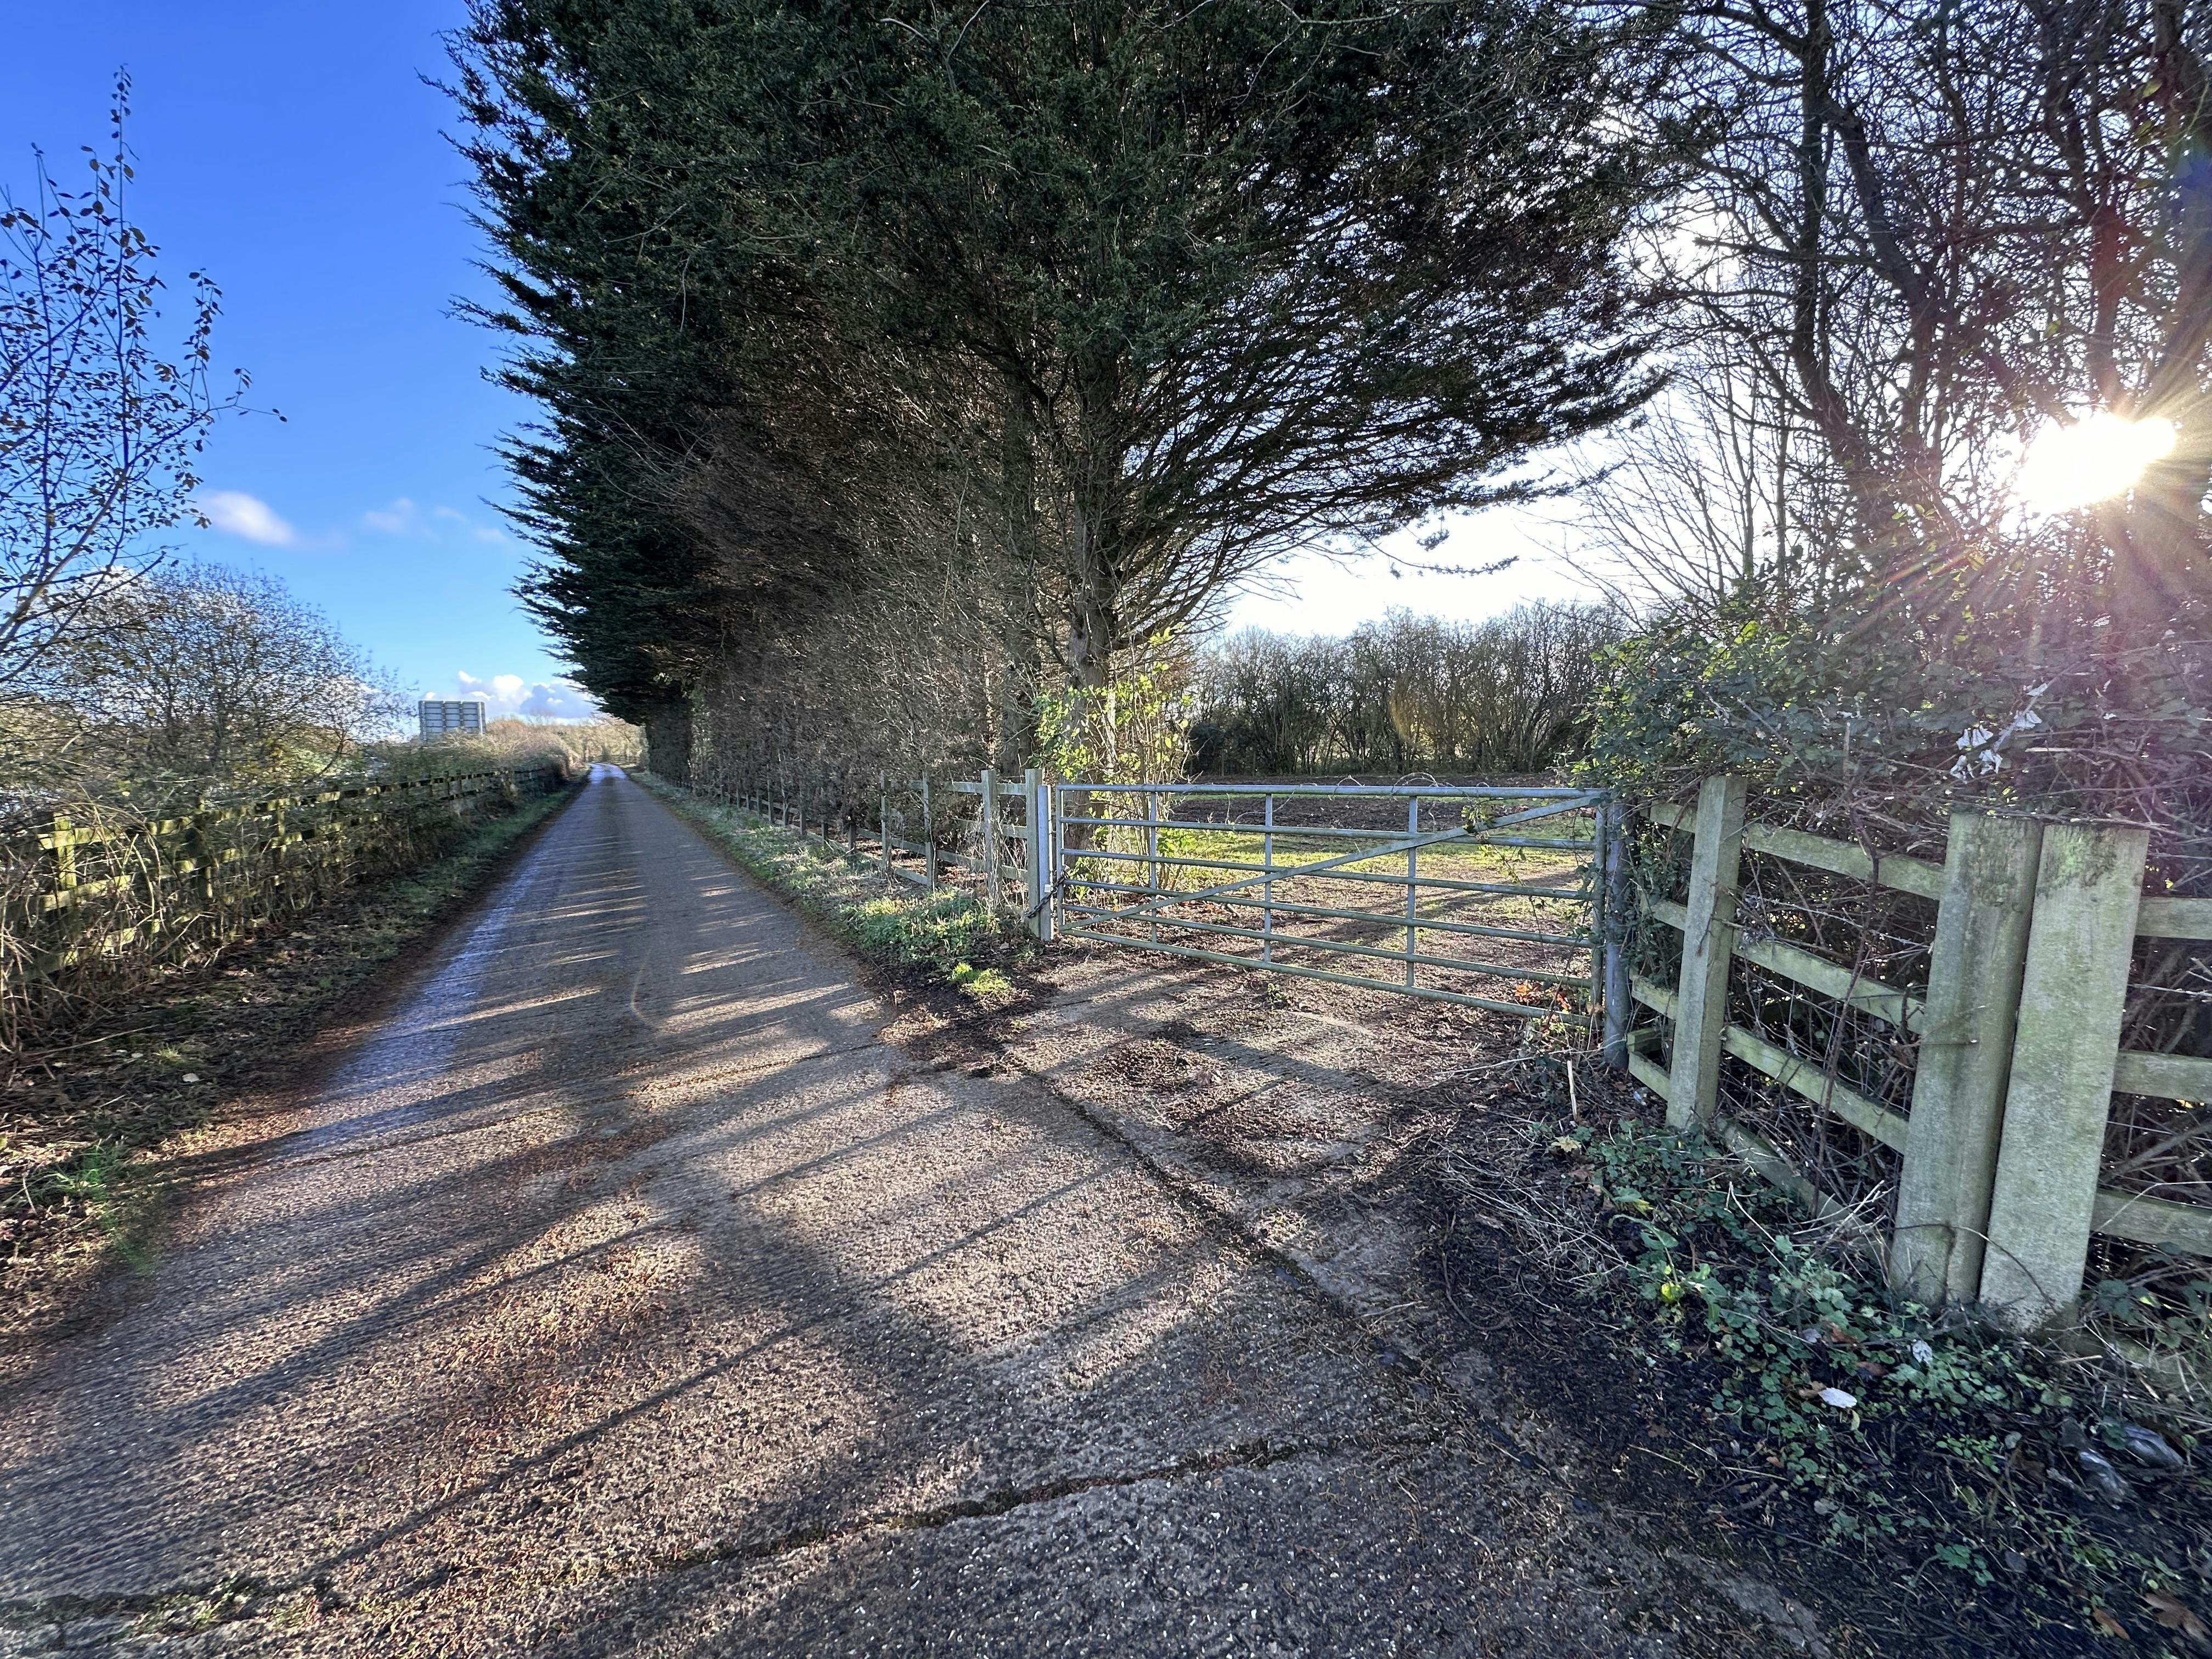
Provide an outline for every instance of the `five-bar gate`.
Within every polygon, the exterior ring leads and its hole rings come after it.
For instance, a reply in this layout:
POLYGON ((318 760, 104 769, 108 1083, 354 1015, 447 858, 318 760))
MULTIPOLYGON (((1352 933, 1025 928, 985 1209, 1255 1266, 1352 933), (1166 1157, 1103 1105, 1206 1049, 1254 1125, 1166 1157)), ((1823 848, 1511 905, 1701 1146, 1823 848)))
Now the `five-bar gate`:
POLYGON ((1584 1012, 1601 1002, 1608 820, 1603 793, 1577 788, 1339 784, 1064 784, 1053 786, 1052 883, 1057 931, 1064 936, 1530 1017, 1584 1012))

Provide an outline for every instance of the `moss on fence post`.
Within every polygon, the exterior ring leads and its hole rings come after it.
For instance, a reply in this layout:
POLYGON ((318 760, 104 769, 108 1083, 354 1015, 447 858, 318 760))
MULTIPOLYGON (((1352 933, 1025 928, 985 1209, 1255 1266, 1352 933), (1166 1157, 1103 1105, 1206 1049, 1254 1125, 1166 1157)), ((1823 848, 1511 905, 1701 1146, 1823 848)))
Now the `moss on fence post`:
POLYGON ((2024 1331, 2069 1316, 2078 1304, 2089 1242, 2148 847, 2148 832, 2139 828, 2057 824, 2044 830, 1997 1163, 1980 1288, 1981 1300, 2004 1325, 2024 1331))

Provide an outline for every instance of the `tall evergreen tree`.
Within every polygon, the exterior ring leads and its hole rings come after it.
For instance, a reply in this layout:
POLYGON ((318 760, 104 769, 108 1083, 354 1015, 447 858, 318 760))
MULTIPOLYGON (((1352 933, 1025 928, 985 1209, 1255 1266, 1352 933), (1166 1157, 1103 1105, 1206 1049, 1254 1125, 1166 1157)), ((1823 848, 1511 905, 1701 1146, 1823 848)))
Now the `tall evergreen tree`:
POLYGON ((1660 185, 1669 135, 1632 129, 1641 76, 1662 61, 1644 35, 1602 28, 1549 0, 1330 0, 1300 15, 1250 0, 1188 9, 1136 0, 940 10, 921 0, 858 8, 836 0, 480 0, 459 50, 458 93, 512 305, 500 319, 527 341, 508 373, 551 410, 549 425, 515 447, 534 530, 550 553, 529 593, 617 713, 682 696, 711 659, 933 539, 956 539, 1024 573, 1045 598, 1039 621, 1073 687, 1099 690, 1133 646, 1191 621, 1235 578, 1294 548, 1527 494, 1530 457, 1619 417, 1646 394, 1617 250, 1629 220, 1660 185))

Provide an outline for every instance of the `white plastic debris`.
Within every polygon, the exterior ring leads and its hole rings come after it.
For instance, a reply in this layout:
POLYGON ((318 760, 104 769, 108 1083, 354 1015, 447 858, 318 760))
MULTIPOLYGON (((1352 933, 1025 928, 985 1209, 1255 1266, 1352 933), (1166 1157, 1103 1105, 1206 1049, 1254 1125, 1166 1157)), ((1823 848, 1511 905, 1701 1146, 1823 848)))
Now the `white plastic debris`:
POLYGON ((2027 689, 2026 705, 2014 714, 2008 723, 1996 730, 1978 723, 1970 725, 1960 735, 1956 745, 1960 753, 1949 773, 1954 780, 1966 782, 2000 773, 2005 763, 2002 751, 2013 738, 2045 728, 2046 723, 2033 707, 2036 702, 2049 688, 2047 683, 2027 689))
POLYGON ((1915 1364, 1924 1367, 1932 1364, 1935 1358, 1935 1352, 1929 1343, 1922 1340, 1915 1340, 1911 1346, 1911 1353, 1915 1364))
POLYGON ((1859 1404, 1857 1397, 1840 1389, 1829 1387, 1822 1389, 1820 1397, 1824 1403, 1833 1408, 1843 1410, 1855 1409, 1859 1404))

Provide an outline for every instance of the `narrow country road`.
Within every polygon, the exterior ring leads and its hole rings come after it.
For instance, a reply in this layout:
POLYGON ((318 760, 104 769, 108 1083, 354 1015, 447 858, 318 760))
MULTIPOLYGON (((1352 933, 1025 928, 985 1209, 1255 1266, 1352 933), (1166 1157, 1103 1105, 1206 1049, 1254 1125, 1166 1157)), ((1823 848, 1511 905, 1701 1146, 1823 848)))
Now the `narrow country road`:
POLYGON ((1401 1366, 1300 1281, 1179 1201, 1140 1161, 1030 1078, 933 1071, 882 1035, 889 1014, 840 954, 621 773, 604 768, 324 1084, 179 1204, 161 1259, 110 1320, 64 1342, 0 1403, 0 1654, 88 1646, 119 1653, 978 1655, 1698 1654, 1758 1650, 1761 1642, 1401 1366))

